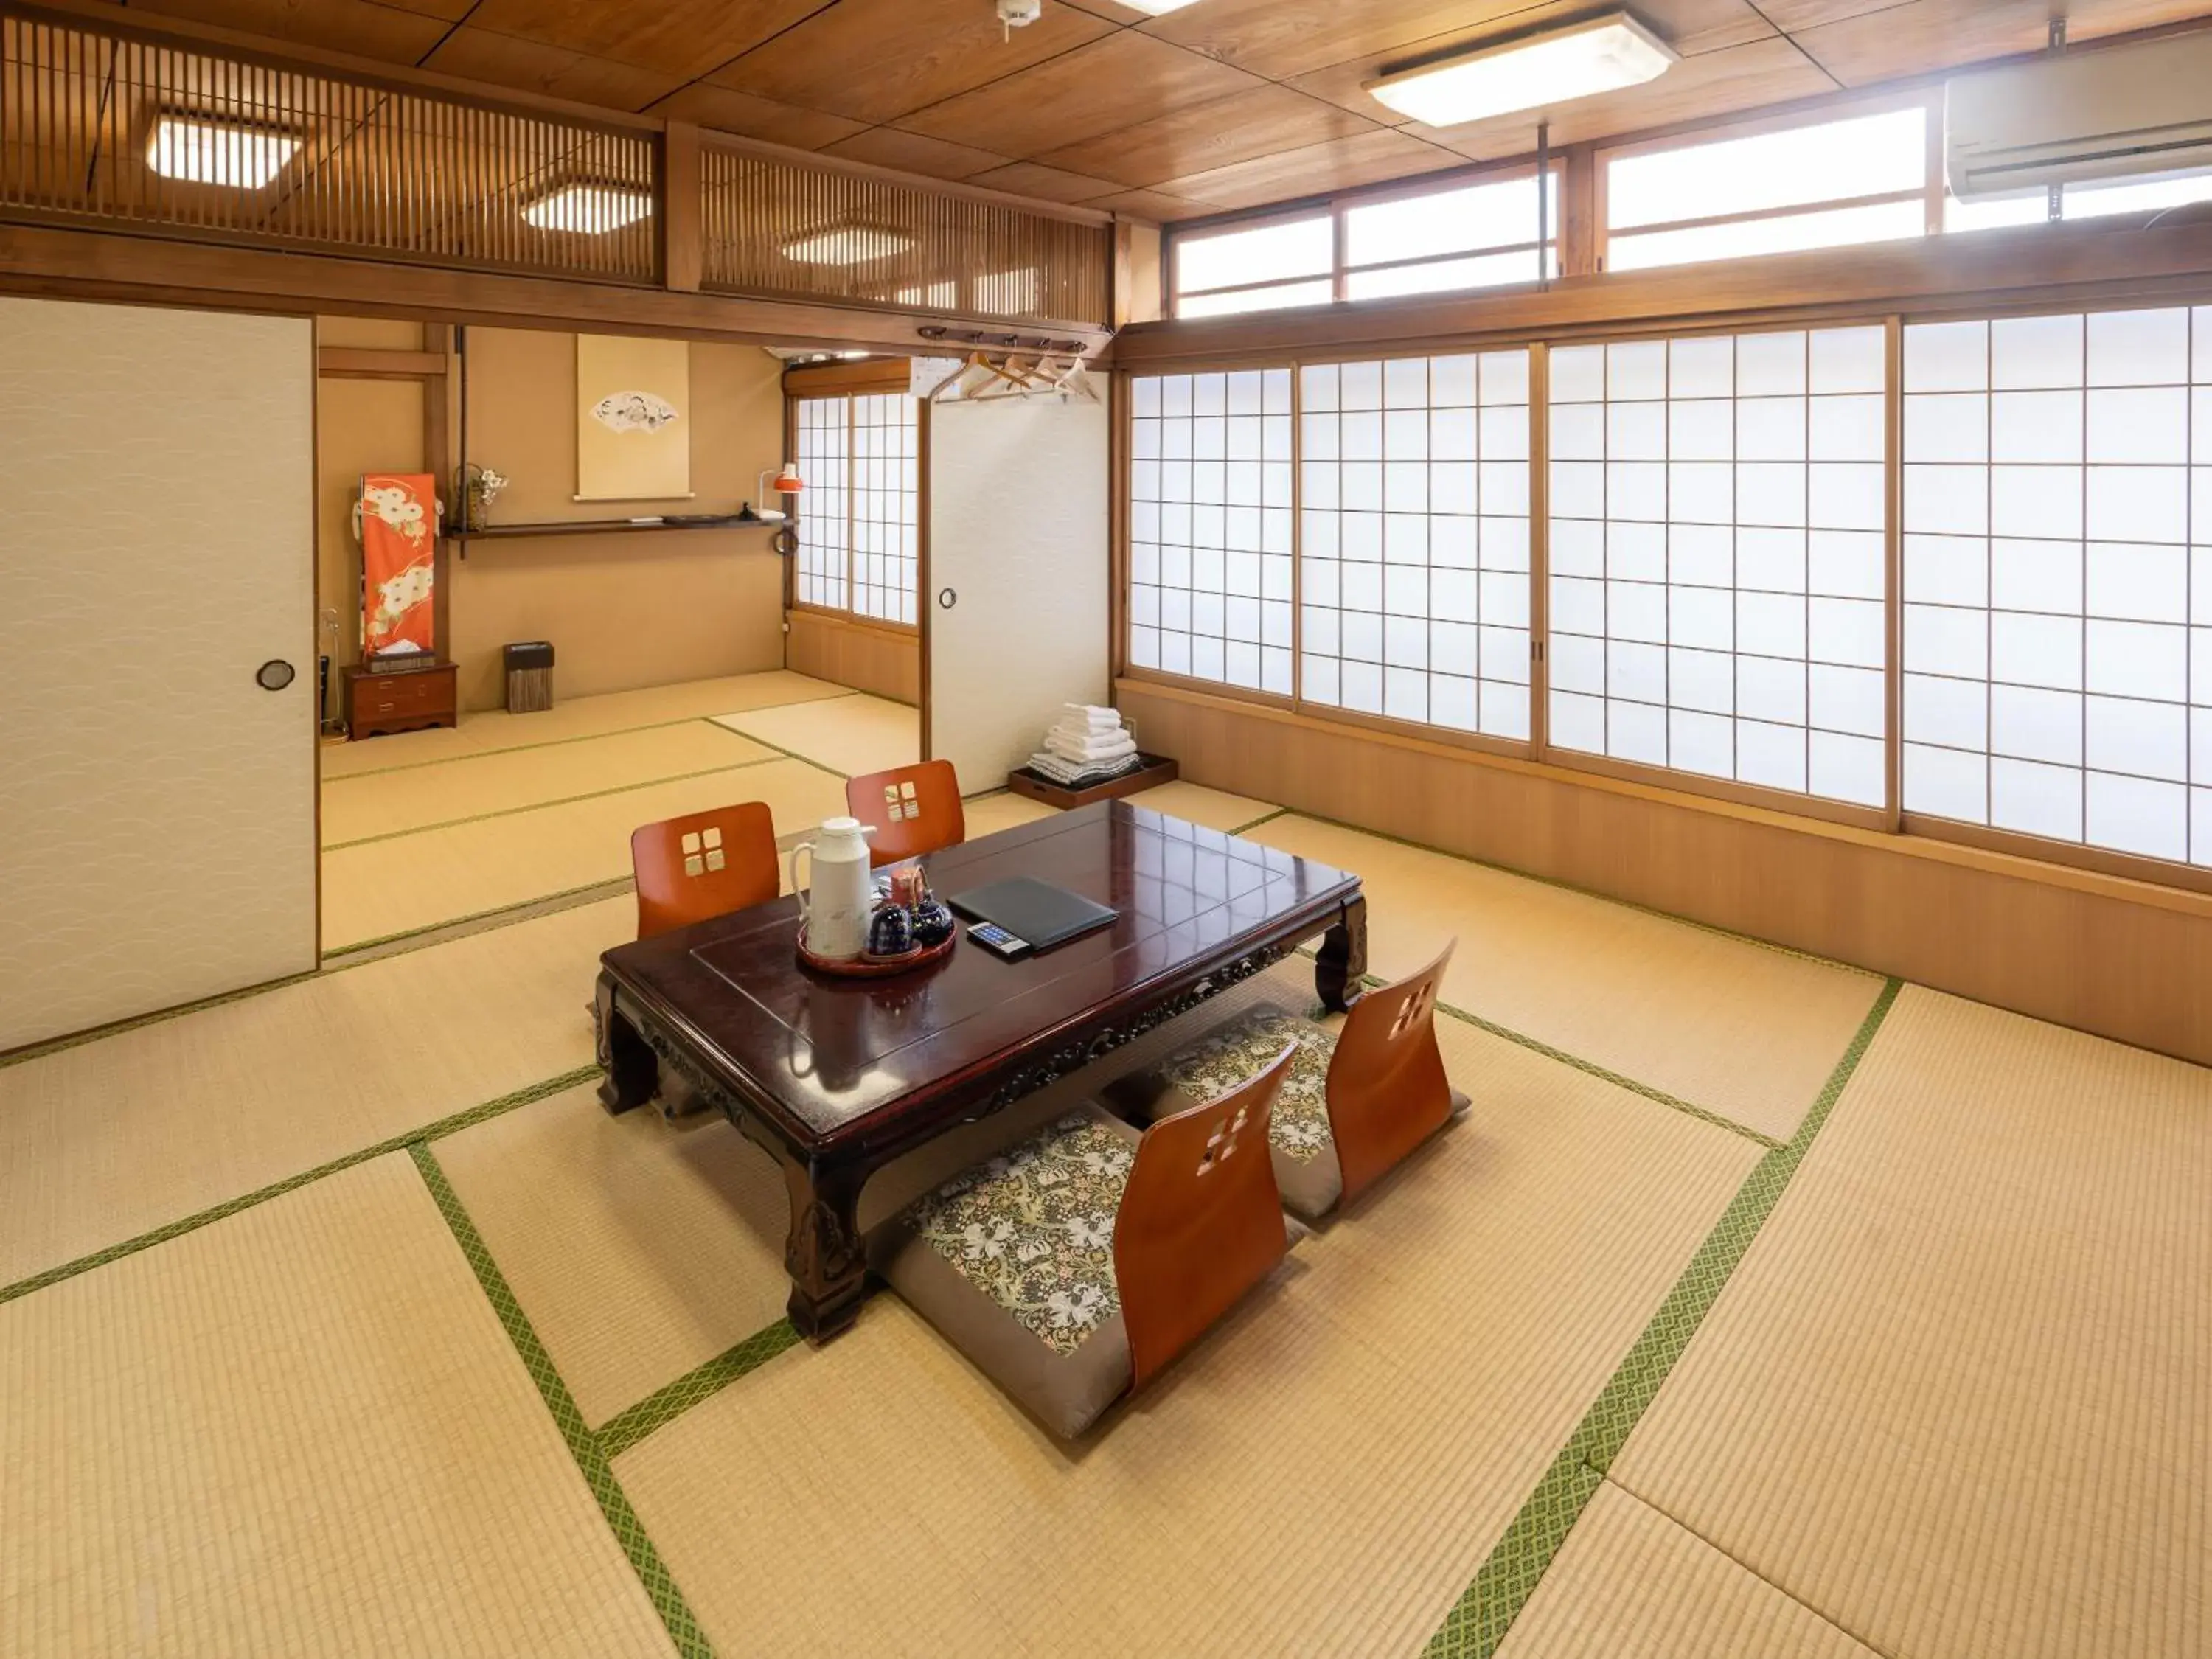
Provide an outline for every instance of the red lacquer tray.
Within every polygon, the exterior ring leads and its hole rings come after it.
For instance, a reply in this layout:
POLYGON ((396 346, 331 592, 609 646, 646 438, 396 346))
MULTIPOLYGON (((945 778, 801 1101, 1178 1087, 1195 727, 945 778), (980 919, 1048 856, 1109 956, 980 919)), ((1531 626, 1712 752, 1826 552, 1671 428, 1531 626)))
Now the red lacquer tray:
POLYGON ((818 957, 807 947, 805 927, 800 927, 795 943, 797 956, 803 965, 825 975, 849 978, 875 978, 905 973, 949 956, 957 941, 957 932, 935 946, 921 947, 895 956, 865 954, 856 958, 832 959, 818 957))

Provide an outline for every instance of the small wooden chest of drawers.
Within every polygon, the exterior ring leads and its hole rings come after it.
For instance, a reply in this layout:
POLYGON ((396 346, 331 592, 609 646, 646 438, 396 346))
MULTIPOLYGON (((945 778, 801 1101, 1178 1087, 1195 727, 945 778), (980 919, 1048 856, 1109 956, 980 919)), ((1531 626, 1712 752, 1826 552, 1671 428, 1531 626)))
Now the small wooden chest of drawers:
POLYGON ((383 733, 457 725, 456 667, 447 663, 406 672, 380 674, 353 665, 342 670, 342 680, 349 739, 356 740, 383 733))

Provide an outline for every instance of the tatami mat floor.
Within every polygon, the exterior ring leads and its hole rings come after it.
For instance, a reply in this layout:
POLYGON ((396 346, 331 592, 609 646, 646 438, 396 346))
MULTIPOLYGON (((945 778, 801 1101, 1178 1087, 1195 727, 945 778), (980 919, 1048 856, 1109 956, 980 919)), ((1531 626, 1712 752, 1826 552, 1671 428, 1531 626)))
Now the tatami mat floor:
MULTIPOLYGON (((631 933, 626 831, 674 799, 768 797, 802 824, 898 738, 896 714, 820 683, 784 674, 606 698, 340 750, 325 810, 345 937, 410 932, 594 882, 617 896, 394 945, 398 953, 0 1065, 0 1654, 1370 1653, 1548 1659, 2169 1657, 2212 1651, 2211 1073, 1184 783, 1140 804, 1358 871, 1370 898, 1374 970, 1395 975, 1460 938, 1440 1036, 1470 1115, 1297 1251, 1269 1285, 1164 1378, 1071 1448, 1051 1441, 890 1295, 827 1349, 805 1348, 781 1318, 784 1197, 773 1164, 721 1121, 600 1112, 584 1006, 596 954, 631 933)), ((1081 1075, 879 1180, 863 1210, 880 1214, 1006 1130, 1092 1088, 1081 1075)), ((998 793, 969 802, 971 836, 1049 814, 998 793)), ((1228 997, 1305 996, 1311 965, 1293 959, 1228 997)), ((1218 1000, 1146 1040, 1159 1048, 1224 1012, 1218 1000)))

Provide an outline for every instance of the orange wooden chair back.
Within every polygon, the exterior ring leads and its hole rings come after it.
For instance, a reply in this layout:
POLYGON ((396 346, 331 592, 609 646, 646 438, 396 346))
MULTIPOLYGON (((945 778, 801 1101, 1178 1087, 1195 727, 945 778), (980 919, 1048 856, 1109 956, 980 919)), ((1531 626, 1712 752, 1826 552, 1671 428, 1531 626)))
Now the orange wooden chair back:
POLYGON ((770 810, 764 803, 748 802, 638 827, 631 837, 640 939, 765 902, 780 893, 781 866, 770 810))
POLYGON ((1271 1110, 1296 1050, 1290 1047, 1265 1071, 1214 1099, 1154 1122, 1143 1135, 1116 1218, 1114 1238, 1115 1271, 1133 1364, 1133 1387, 1140 1387, 1207 1330, 1282 1259, 1286 1250, 1285 1225, 1268 1146, 1271 1110))
POLYGON ((1342 1176, 1342 1198, 1348 1200, 1393 1167, 1446 1122, 1452 1109, 1452 1093, 1434 1030, 1434 1012, 1440 983, 1456 946, 1455 939, 1430 965, 1399 982, 1364 992, 1352 1006, 1336 1042, 1326 1084, 1327 1107, 1342 1176))
POLYGON ((846 791, 848 813, 864 824, 878 830, 871 842, 872 866, 878 867, 964 842, 964 813, 956 771, 950 762, 939 759, 848 779, 846 791))

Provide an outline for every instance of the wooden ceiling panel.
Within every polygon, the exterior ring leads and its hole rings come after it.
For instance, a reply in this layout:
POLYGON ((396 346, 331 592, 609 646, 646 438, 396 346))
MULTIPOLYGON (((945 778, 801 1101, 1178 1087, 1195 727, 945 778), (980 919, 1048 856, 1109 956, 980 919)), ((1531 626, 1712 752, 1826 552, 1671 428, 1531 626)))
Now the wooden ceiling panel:
MULTIPOLYGON (((1478 45, 1494 38, 1516 33, 1538 22, 1565 20, 1589 11, 1588 0, 1547 0, 1504 21, 1462 27, 1416 40, 1396 51, 1346 59, 1291 78, 1288 85, 1388 125, 1410 125, 1408 118, 1379 103, 1364 88, 1390 67, 1478 45)), ((1778 43, 1778 37, 1741 0, 1658 0, 1638 9, 1685 59, 1659 78, 1663 84, 1683 75, 1691 59, 1758 42, 1778 43)), ((1777 92, 1776 99, 1795 94, 1777 92)))
MULTIPOLYGON (((1547 14, 1589 13, 1592 0, 1570 0, 1565 5, 1531 5, 1528 0, 1370 0, 1347 4, 1341 0, 1207 0, 1145 25, 1145 32, 1273 79, 1285 79, 1352 60, 1378 62, 1407 58, 1484 36, 1512 33, 1547 19, 1547 14)), ((1690 41, 1696 49, 1742 43, 1775 32, 1747 0, 1638 0, 1637 12, 1671 42, 1690 41)))
POLYGON ((678 77, 465 25, 454 30, 425 61, 425 67, 484 82, 629 111, 641 110, 682 85, 678 77))
POLYGON ((1159 188, 1168 194, 1213 204, 1224 210, 1252 207, 1402 178, 1464 164, 1461 156, 1401 131, 1378 128, 1362 136, 1242 162, 1163 183, 1159 188))
POLYGON ((170 16, 249 32, 277 41, 343 52, 392 63, 414 64, 435 45, 451 25, 440 16, 421 9, 376 3, 372 0, 138 0, 130 9, 150 16, 170 16))
POLYGON ((1031 162, 1013 162, 970 177, 965 181, 975 185, 1040 200, 1072 205, 1086 204, 1103 196, 1117 193, 1121 187, 1114 181, 1076 173, 1031 162))
POLYGON ((1265 84, 1240 70, 1132 31, 1118 31, 1083 47, 902 119, 902 128, 1025 159, 1265 84))
POLYGON ((865 124, 822 112, 793 106, 702 81, 686 85, 652 106, 648 113, 668 119, 688 121, 730 133, 803 149, 820 149, 865 130, 865 124))
POLYGON ((1198 106, 1054 150, 1037 158, 1048 164, 1104 177, 1128 187, 1141 187, 1272 154, 1302 149, 1377 130, 1377 124, 1329 103, 1279 86, 1265 83, 1218 102, 1198 106))
POLYGON ((889 127, 872 128, 825 147, 824 153, 929 177, 957 181, 1007 164, 1009 156, 889 127))
POLYGON ((706 74, 818 10, 825 0, 483 0, 468 19, 473 26, 689 79, 706 74))
POLYGON ((878 125, 988 84, 1114 32, 1112 23, 1064 4, 1048 4, 1039 21, 1008 33, 984 0, 899 0, 889 6, 844 3, 823 9, 711 76, 714 83, 878 125))
MULTIPOLYGON (((1884 9, 1806 28, 1798 37, 1803 48, 1841 82, 1856 87, 2040 50, 2046 46, 2049 17, 2060 8, 2044 0, 1908 0, 1884 9)), ((2204 16, 2203 0, 2075 0, 2063 7, 2071 43, 2204 16)))
POLYGON ((1548 112, 1553 146, 1601 139, 1693 119, 1729 115, 1772 103, 1833 92, 1836 83, 1786 39, 1778 36, 1685 59, 1660 77, 1644 85, 1536 111, 1445 129, 1431 129, 1414 123, 1400 129, 1477 161, 1529 155, 1536 147, 1538 118, 1548 112))
POLYGON ((1161 223, 1203 216, 1220 210, 1221 204, 1203 202, 1152 190, 1126 191, 1096 198, 1084 204, 1093 209, 1126 214, 1161 223))

